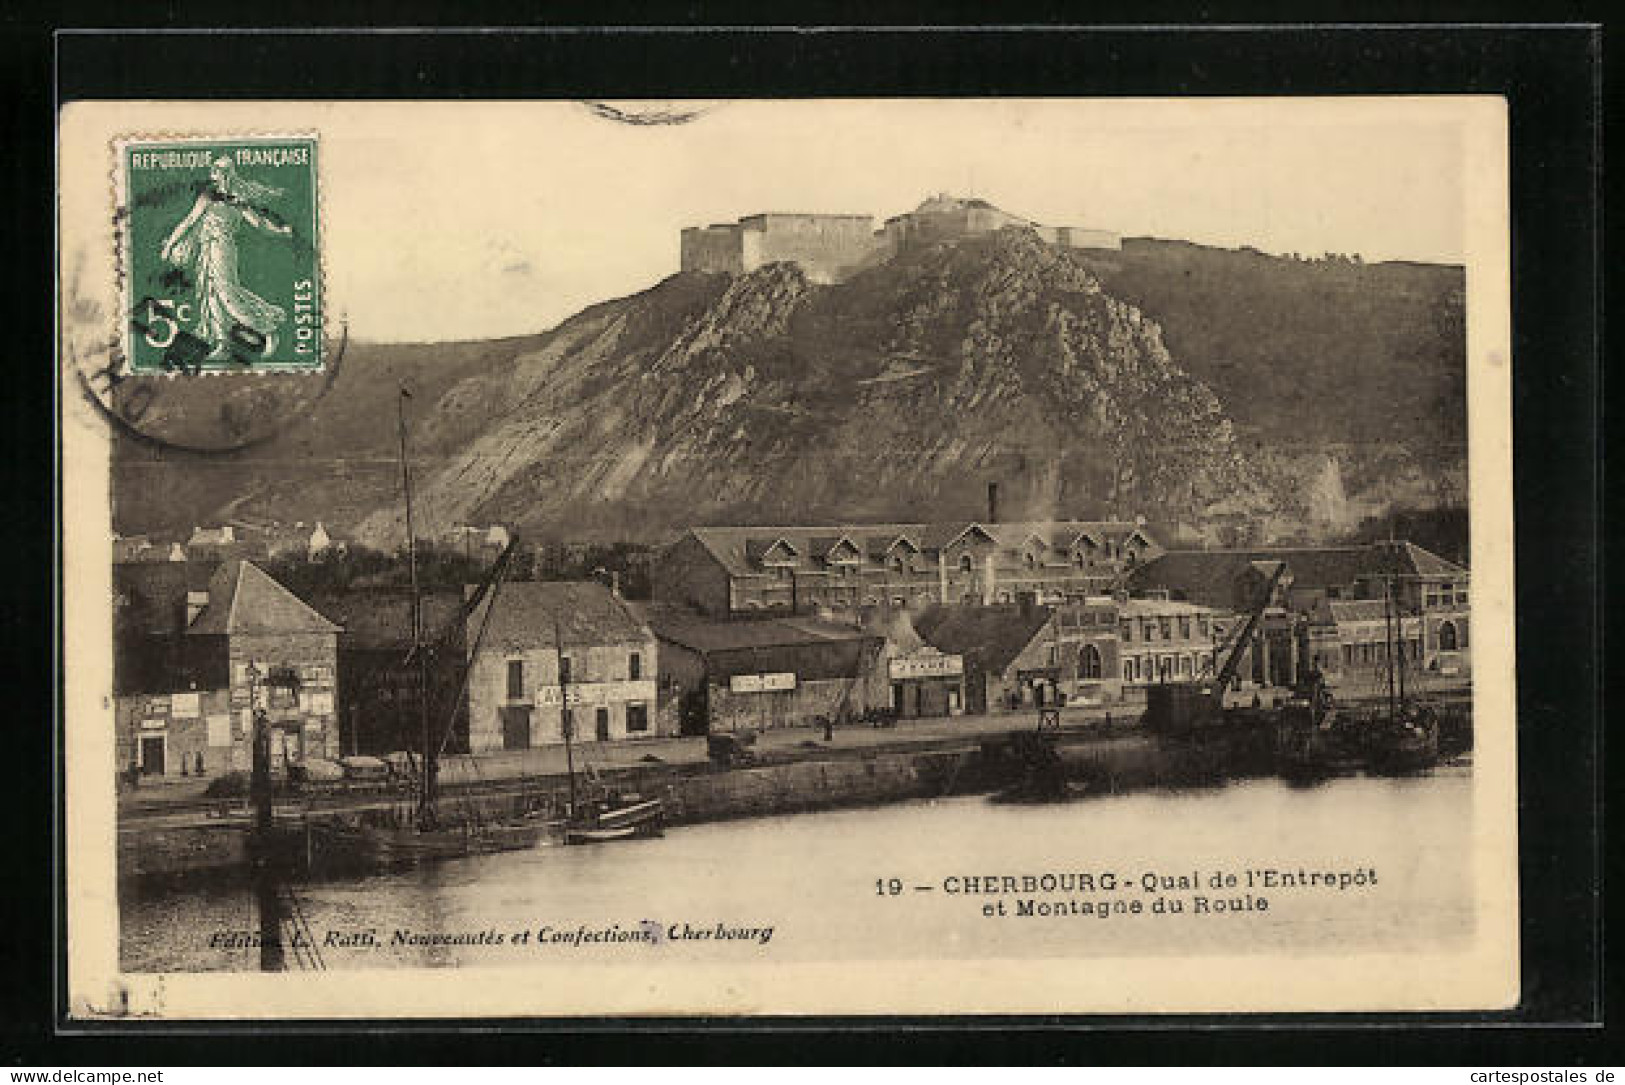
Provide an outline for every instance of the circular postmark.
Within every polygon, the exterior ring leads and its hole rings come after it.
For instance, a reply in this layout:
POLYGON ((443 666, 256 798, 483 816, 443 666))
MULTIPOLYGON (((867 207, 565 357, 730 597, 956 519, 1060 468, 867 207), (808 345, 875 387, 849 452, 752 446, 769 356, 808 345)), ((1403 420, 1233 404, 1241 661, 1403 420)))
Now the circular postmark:
POLYGON ((258 381, 180 376, 168 379, 132 378, 124 373, 125 360, 115 344, 103 343, 100 350, 87 350, 65 343, 67 359, 80 393, 126 435, 139 441, 191 452, 230 452, 268 441, 289 426, 308 417, 316 402, 331 389, 340 371, 346 343, 342 328, 338 339, 327 344, 331 356, 323 371, 303 378, 258 381))
POLYGON ((726 103, 720 100, 643 99, 639 100, 584 100, 581 104, 595 116, 612 122, 642 127, 682 125, 695 121, 723 107, 726 103))
POLYGON ((63 359, 76 374, 83 393, 126 434, 145 442, 198 452, 227 452, 268 440, 291 423, 304 418, 335 382, 344 354, 345 334, 328 330, 323 293, 317 139, 314 135, 135 136, 114 141, 112 234, 113 294, 80 288, 91 277, 81 264, 65 282, 61 312, 63 359))

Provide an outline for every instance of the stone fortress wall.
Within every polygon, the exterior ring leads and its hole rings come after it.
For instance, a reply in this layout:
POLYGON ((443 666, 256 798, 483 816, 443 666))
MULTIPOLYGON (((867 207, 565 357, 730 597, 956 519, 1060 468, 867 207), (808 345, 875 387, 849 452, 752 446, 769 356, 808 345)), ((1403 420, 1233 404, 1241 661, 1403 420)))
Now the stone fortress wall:
POLYGON ((1070 226, 1042 226, 1003 211, 981 199, 963 199, 942 194, 925 200, 915 211, 889 219, 878 231, 872 228, 872 216, 852 214, 758 214, 739 219, 737 223, 685 228, 681 233, 681 270, 738 275, 770 263, 785 261, 798 263, 811 281, 835 284, 912 246, 984 236, 1007 227, 1028 227, 1049 244, 1086 249, 1120 249, 1120 236, 1111 231, 1070 226))

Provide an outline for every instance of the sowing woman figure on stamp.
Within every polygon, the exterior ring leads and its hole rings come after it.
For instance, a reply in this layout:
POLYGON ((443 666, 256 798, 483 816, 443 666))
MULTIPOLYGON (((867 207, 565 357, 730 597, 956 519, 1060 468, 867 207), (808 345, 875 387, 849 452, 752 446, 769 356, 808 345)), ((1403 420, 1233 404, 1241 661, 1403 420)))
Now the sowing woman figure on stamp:
POLYGON ((236 232, 241 221, 275 235, 292 236, 292 227, 270 221, 251 206, 279 196, 282 190, 240 177, 230 157, 217 157, 210 168, 210 183, 162 245, 159 256, 170 264, 192 271, 199 317, 195 334, 213 345, 208 361, 229 357, 232 332, 237 325, 263 336, 262 357, 274 353, 277 329, 287 320, 285 310, 248 290, 239 282, 236 232))

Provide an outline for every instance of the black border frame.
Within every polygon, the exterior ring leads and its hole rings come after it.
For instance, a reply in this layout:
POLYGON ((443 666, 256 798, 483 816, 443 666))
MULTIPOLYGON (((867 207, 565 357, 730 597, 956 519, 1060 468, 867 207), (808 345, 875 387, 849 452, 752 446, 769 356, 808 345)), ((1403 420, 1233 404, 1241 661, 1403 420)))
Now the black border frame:
MULTIPOLYGON (((636 29, 561 28, 426 34, 336 32, 109 34, 41 31, 50 67, 42 86, 39 59, 4 65, 21 107, 50 132, 57 103, 88 97, 209 97, 464 98, 1003 95, 1505 94, 1510 104, 1513 217, 1515 461, 1518 626, 1523 1007, 1505 1014, 811 1019, 375 1022, 364 1040, 349 1026, 291 1022, 244 1027, 65 1023, 55 898, 43 924, 0 942, 0 965, 50 982, 11 984, 19 1015, 0 1028, 15 1056, 123 1062, 138 1049, 145 1062, 394 1060, 427 1054, 425 1033, 481 1033, 480 1048, 460 1047, 459 1061, 514 1057, 524 1033, 544 1033, 547 1061, 825 1061, 986 1062, 1068 1061, 1090 1054, 1097 1036, 1110 1032, 1149 1061, 1321 1062, 1340 1049, 1360 1061, 1503 1062, 1508 1041, 1522 1062, 1569 1063, 1602 1039, 1602 889, 1601 477, 1601 28, 1595 25, 1216 26, 1084 28, 1053 25, 1053 11, 1022 27, 939 29, 853 27, 817 31, 704 27, 691 25, 636 29), (232 1035, 230 1052, 202 1037, 232 1035), (287 1032, 307 1034, 290 1050, 287 1032)), ((43 396, 8 395, 4 412, 13 434, 28 432, 55 391, 47 371, 43 396)), ((62 856, 54 840, 28 882, 60 892, 62 856)), ((49 253, 53 209, 49 137, 38 229, 49 253)), ((16 556, 36 569, 58 556, 33 535, 16 556)), ((39 803, 60 825, 59 793, 39 803)), ((30 44, 13 30, 6 47, 30 44)))

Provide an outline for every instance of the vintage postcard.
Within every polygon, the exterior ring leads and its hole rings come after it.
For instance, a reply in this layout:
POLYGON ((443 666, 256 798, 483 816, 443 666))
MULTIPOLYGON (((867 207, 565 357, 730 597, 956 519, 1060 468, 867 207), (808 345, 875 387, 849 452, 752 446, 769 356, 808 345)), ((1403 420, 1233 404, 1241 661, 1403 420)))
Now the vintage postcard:
POLYGON ((1506 117, 1499 98, 759 100, 687 102, 72 102, 59 116, 66 952, 77 1019, 886 1015, 1488 1010, 1519 1001, 1506 117))

